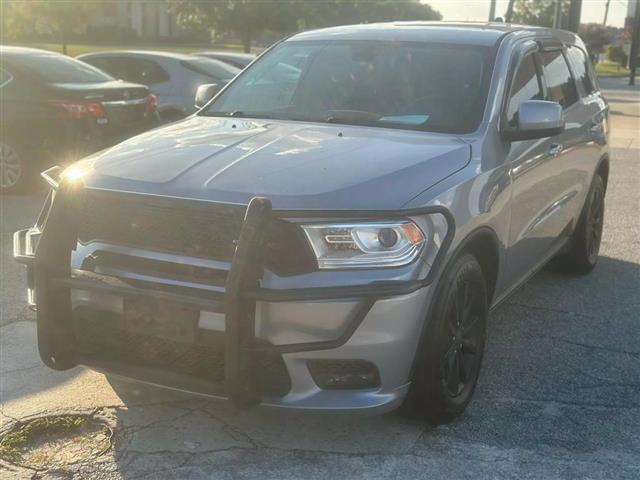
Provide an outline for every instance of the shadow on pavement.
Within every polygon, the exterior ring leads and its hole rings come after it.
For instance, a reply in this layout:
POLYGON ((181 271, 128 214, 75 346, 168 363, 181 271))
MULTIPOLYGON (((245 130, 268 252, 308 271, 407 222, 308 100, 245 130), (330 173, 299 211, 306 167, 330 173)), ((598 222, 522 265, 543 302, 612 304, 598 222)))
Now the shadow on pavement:
POLYGON ((366 416, 343 414, 319 414, 260 408, 240 412, 227 404, 184 395, 112 378, 108 381, 126 405, 149 405, 114 411, 119 434, 116 443, 116 457, 129 472, 136 452, 172 451, 176 465, 189 457, 203 462, 222 451, 262 448, 286 451, 316 451, 358 454, 380 452, 408 454, 419 448, 435 452, 465 443, 509 449, 533 450, 553 455, 571 454, 576 458, 615 450, 640 455, 640 420, 638 415, 640 386, 640 349, 637 342, 637 316, 640 287, 640 268, 638 264, 601 256, 599 265, 592 275, 577 277, 545 271, 537 275, 506 303, 490 315, 487 349, 479 386, 467 413, 453 424, 434 428, 408 420, 397 414, 366 416))

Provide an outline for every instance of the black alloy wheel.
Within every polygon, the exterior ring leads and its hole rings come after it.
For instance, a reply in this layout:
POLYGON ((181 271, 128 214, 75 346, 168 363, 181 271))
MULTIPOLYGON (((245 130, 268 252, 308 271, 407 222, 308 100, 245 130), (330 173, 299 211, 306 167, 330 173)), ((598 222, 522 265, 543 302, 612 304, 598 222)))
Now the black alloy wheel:
POLYGON ((595 264, 597 261, 602 237, 604 218, 604 191, 600 188, 595 188, 592 195, 591 204, 589 209, 586 232, 587 236, 586 242, 588 255, 589 263, 595 264))
POLYGON ((473 394, 478 380, 484 350, 488 309, 488 300, 486 282, 481 266, 472 254, 462 254, 449 265, 438 282, 437 288, 416 355, 410 390, 401 410, 413 417, 423 418, 433 424, 449 423, 463 413, 473 394))
POLYGON ((460 396, 467 390, 473 387, 479 371, 481 359, 479 345, 483 342, 484 332, 480 320, 484 303, 479 298, 479 291, 473 288, 468 280, 463 280, 455 292, 449 306, 446 325, 448 334, 450 338, 449 345, 442 360, 441 379, 443 386, 452 398, 460 396))
POLYGON ((553 264, 560 271, 573 274, 589 274, 597 264, 603 231, 605 207, 605 195, 606 191, 602 177, 596 173, 593 179, 592 184, 584 205, 580 219, 576 226, 566 250, 554 260, 553 264))

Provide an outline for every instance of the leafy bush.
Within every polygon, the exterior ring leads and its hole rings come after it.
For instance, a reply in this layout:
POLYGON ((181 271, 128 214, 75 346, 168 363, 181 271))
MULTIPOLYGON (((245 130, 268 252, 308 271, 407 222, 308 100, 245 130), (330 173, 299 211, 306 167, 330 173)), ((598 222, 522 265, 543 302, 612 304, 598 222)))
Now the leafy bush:
POLYGON ((621 45, 610 45, 607 49, 607 56, 610 61, 617 63, 621 66, 624 67, 628 64, 628 57, 621 45))

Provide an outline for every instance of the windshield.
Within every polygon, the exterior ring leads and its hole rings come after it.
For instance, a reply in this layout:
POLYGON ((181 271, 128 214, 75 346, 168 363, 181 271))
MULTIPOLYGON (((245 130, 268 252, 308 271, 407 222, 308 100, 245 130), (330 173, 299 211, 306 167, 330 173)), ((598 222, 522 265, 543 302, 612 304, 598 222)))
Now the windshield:
POLYGON ((230 80, 240 72, 240 69, 220 61, 212 59, 202 58, 204 59, 196 59, 183 62, 183 65, 192 70, 205 75, 213 77, 220 80, 226 81, 230 80))
POLYGON ((282 119, 400 128, 450 133, 466 133, 476 129, 483 115, 494 55, 494 48, 465 45, 363 41, 330 41, 326 42, 290 42, 282 44, 266 54, 249 68, 208 106, 201 114, 215 116, 233 116, 282 119))
POLYGON ((16 63, 43 81, 49 83, 91 83, 106 82, 114 80, 114 78, 94 67, 85 63, 69 57, 61 55, 48 54, 36 55, 30 54, 21 56, 16 61, 16 63))

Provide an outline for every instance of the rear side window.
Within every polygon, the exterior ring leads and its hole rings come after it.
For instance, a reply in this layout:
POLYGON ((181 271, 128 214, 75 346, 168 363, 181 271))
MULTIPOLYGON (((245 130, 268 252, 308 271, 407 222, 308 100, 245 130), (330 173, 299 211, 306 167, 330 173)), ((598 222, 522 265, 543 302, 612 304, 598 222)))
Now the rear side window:
POLYGON ((541 55, 543 62, 543 68, 544 76, 547 88, 547 100, 558 102, 565 109, 577 101, 577 94, 574 82, 562 51, 558 50, 549 52, 542 52, 541 55))
POLYGON ((123 67, 124 79, 129 81, 146 85, 151 85, 164 82, 169 80, 169 74, 159 65, 156 62, 144 59, 132 58, 122 58, 123 67))
POLYGON ((90 64, 103 71, 117 78, 121 78, 120 72, 115 67, 113 59, 105 57, 96 58, 80 59, 83 61, 90 64))
POLYGON ((218 60, 204 58, 200 59, 195 59, 187 61, 182 61, 181 64, 188 69, 197 73, 226 82, 235 77, 240 71, 238 68, 218 60))
POLYGON ((582 96, 585 96, 590 94, 596 90, 594 81, 591 75, 590 61, 587 55, 579 48, 571 46, 567 51, 567 57, 575 77, 578 88, 582 96))
POLYGON ((522 102, 530 100, 543 100, 543 95, 540 80, 537 72, 534 55, 530 54, 524 58, 517 68, 514 79, 507 108, 506 117, 509 124, 515 126, 516 120, 516 115, 519 107, 522 102))

